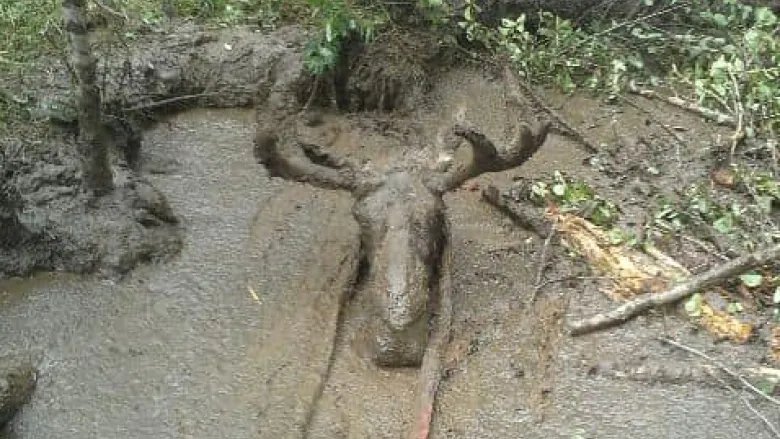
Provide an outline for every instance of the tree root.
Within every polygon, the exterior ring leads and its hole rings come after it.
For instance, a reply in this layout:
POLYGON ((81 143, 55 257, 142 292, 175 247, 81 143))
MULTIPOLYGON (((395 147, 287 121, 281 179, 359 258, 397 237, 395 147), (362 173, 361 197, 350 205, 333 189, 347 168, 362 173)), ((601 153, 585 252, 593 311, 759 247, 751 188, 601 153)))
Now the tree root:
POLYGON ((699 275, 691 277, 686 281, 660 293, 642 296, 608 312, 596 315, 590 318, 570 323, 569 328, 572 335, 578 336, 623 323, 651 308, 675 303, 692 295, 702 289, 715 285, 725 279, 735 276, 748 270, 768 263, 780 257, 780 243, 750 254, 734 259, 699 275))

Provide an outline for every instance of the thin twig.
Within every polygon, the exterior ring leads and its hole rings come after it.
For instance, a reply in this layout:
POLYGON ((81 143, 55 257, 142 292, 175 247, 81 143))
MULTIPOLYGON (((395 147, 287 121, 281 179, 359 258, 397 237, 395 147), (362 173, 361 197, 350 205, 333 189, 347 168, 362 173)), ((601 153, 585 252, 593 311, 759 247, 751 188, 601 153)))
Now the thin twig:
POLYGON ((658 340, 664 343, 668 344, 704 359, 708 361, 713 365, 717 367, 730 376, 737 380, 747 389, 766 400, 772 403, 780 406, 780 400, 766 394, 756 387, 741 375, 735 372, 722 363, 703 352, 670 339, 669 338, 659 337, 658 340))
POLYGON ((749 400, 745 396, 741 394, 733 387, 726 382, 721 378, 716 377, 714 378, 722 383, 720 384, 725 384, 729 391, 738 397, 753 414, 764 423, 764 424, 776 437, 780 438, 780 433, 774 425, 768 420, 764 414, 758 411, 749 400))
POLYGON ((320 83, 321 79, 321 75, 316 75, 310 94, 305 104, 300 112, 302 114, 309 110, 314 101, 319 90, 320 83))
POLYGON ((602 31, 596 33, 586 38, 558 53, 558 56, 563 56, 578 48, 584 43, 592 41, 597 38, 611 33, 623 27, 634 24, 646 21, 653 18, 663 15, 685 6, 684 2, 658 11, 638 17, 634 19, 618 23, 611 27, 602 31))
POLYGON ((105 11, 114 16, 120 18, 126 22, 130 21, 129 20, 128 16, 113 9, 99 0, 93 0, 96 5, 105 11))
POLYGON ((651 90, 640 89, 633 84, 629 84, 629 92, 650 99, 657 98, 667 103, 695 114, 705 119, 713 121, 720 124, 724 124, 732 127, 736 127, 736 122, 732 116, 686 101, 681 98, 673 96, 665 97, 658 95, 655 91, 651 90))
POLYGON ((747 408, 751 412, 762 421, 767 428, 777 437, 780 438, 780 431, 760 412, 759 412, 745 396, 740 393, 732 386, 723 379, 710 371, 708 371, 709 375, 736 396, 740 398, 747 408))
POLYGON ((539 260, 535 284, 533 292, 527 304, 530 307, 534 303, 543 284, 542 281, 543 275, 547 264, 548 254, 552 239, 556 232, 555 224, 551 224, 550 229, 544 242, 539 260))
POLYGON ((734 74, 729 69, 729 73, 734 89, 734 98, 735 110, 737 118, 737 125, 734 133, 732 137, 732 144, 730 154, 731 158, 733 159, 738 145, 744 137, 743 121, 744 117, 744 109, 741 100, 741 94, 739 88, 739 84, 734 74))
POLYGON ((124 108, 123 111, 135 111, 137 110, 154 108, 173 103, 181 101, 219 94, 219 92, 205 92, 202 93, 187 95, 178 96, 149 103, 136 105, 136 106, 124 108))
POLYGON ((577 280, 581 281, 590 280, 609 280, 614 281, 614 278, 609 276, 578 276, 569 275, 560 277, 546 280, 536 286, 540 289, 550 284, 577 280))

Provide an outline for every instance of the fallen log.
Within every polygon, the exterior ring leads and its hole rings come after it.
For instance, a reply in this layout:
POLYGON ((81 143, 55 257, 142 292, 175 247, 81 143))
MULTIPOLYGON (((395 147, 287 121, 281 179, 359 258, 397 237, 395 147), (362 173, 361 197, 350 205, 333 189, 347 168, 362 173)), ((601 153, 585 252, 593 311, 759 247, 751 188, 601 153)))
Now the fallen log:
POLYGON ((27 403, 34 390, 36 383, 36 372, 31 362, 17 357, 0 357, 0 428, 12 419, 21 406, 27 403))
POLYGON ((581 335, 623 323, 651 308, 675 303, 692 295, 698 291, 715 285, 726 279, 733 277, 753 268, 766 264, 780 257, 780 244, 775 245, 740 257, 727 262, 699 275, 693 276, 687 280, 663 292, 642 296, 626 303, 608 312, 596 315, 590 318, 574 322, 569 325, 570 333, 575 336, 581 335))

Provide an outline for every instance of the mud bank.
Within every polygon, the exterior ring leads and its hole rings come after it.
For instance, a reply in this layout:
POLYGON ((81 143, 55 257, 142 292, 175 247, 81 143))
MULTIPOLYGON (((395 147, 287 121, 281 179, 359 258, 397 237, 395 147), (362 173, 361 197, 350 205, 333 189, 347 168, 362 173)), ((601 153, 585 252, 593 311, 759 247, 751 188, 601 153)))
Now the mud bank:
MULTIPOLYGON (((0 190, 7 201, 0 212, 4 228, 0 243, 4 251, 0 253, 0 276, 25 275, 35 271, 52 270, 85 273, 100 271, 106 274, 123 274, 143 263, 166 260, 181 251, 182 237, 176 212, 170 208, 166 199, 146 178, 123 164, 122 142, 111 152, 116 190, 107 196, 94 200, 82 193, 78 156, 78 143, 72 133, 78 131, 68 77, 62 70, 23 80, 13 86, 34 93, 27 99, 40 115, 51 124, 48 128, 9 139, 0 158, 0 190)), ((273 71, 278 65, 295 80, 303 74, 300 53, 306 32, 290 27, 269 36, 243 30, 210 33, 192 26, 184 26, 174 33, 146 35, 130 49, 104 48, 99 51, 101 61, 98 76, 102 77, 103 107, 106 117, 133 131, 154 123, 165 113, 190 106, 235 107, 251 105, 255 96, 271 83, 273 71)), ((164 173, 170 163, 182 160, 178 156, 165 163, 148 161, 140 166, 153 173, 164 173)))

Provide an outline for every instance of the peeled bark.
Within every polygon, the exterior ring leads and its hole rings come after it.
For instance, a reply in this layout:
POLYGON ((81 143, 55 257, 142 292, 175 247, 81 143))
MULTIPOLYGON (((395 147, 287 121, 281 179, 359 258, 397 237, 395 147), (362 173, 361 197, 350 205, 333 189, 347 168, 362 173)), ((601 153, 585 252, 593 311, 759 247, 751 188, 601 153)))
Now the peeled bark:
POLYGON ((84 11, 86 0, 62 0, 62 8, 65 30, 69 33, 72 61, 78 78, 79 90, 78 96, 80 141, 82 157, 83 178, 87 188, 98 194, 107 193, 113 189, 112 173, 110 167, 108 153, 108 140, 101 125, 100 92, 96 82, 96 60, 92 54, 84 11))

